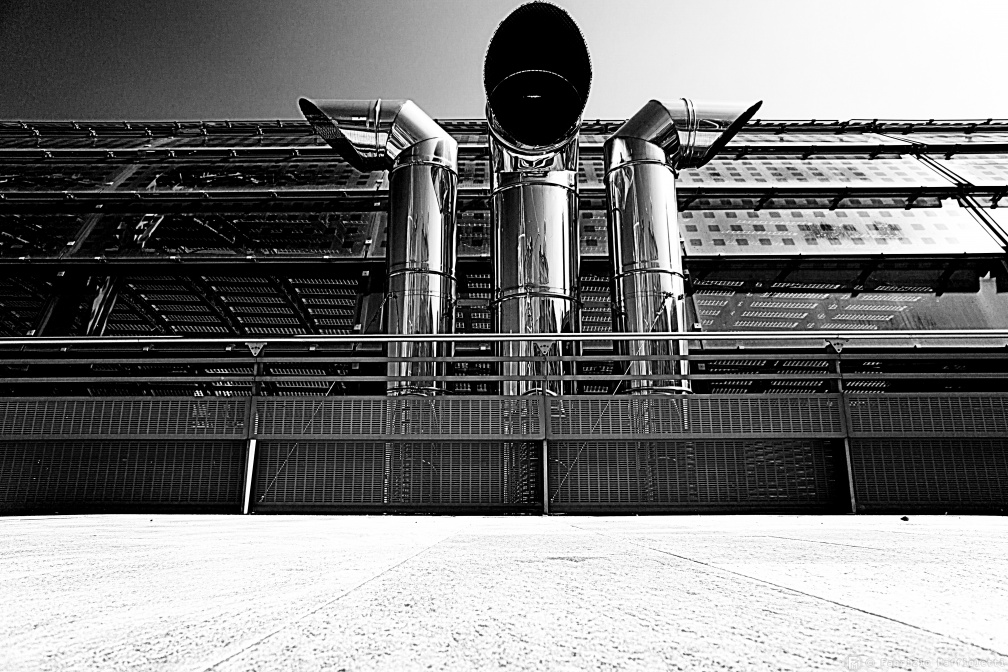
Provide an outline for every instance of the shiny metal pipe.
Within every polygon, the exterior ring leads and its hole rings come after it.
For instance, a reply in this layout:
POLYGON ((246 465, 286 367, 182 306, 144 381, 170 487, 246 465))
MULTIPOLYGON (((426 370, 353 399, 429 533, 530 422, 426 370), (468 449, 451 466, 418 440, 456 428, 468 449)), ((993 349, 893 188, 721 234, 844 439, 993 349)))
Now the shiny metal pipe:
POLYGON ((532 342, 502 342, 500 354, 509 360, 502 365, 504 377, 526 377, 532 380, 503 382, 501 392, 505 395, 574 393, 573 383, 555 380, 564 370, 557 357, 575 353, 576 348, 545 336, 579 331, 577 216, 578 133, 591 82, 591 64, 584 39, 573 20, 561 9, 548 3, 536 2, 521 6, 502 21, 488 47, 484 68, 490 148, 493 285, 492 313, 497 334, 541 334, 545 337, 532 342), (529 44, 550 47, 530 49, 529 44))
MULTIPOLYGON (((678 225, 674 174, 665 161, 664 151, 655 145, 639 139, 614 138, 605 145, 607 171, 605 181, 608 206, 608 223, 614 294, 613 310, 614 332, 686 333, 684 272, 678 225)), ((648 376, 649 380, 631 380, 628 385, 629 392, 689 392, 687 363, 688 343, 684 340, 630 341, 616 343, 620 354, 643 358, 629 362, 626 374, 648 376)))
MULTIPOLYGON (((387 333, 402 335, 448 334, 454 330, 456 285, 454 274, 456 251, 455 211, 458 174, 443 166, 417 160, 395 166, 390 175, 390 209, 388 225, 388 290, 385 309, 387 333)), ((445 361, 389 362, 387 374, 406 378, 388 383, 388 394, 431 394, 444 392, 445 361)), ((389 357, 433 358, 451 356, 450 344, 413 341, 389 344, 389 357)))
MULTIPOLYGON (((579 313, 576 287, 578 265, 575 224, 577 212, 576 173, 569 171, 555 171, 540 177, 531 177, 522 173, 507 173, 501 176, 503 183, 493 190, 490 200, 494 233, 491 243, 495 292, 493 312, 496 333, 553 334, 580 331, 579 313)), ((572 393, 572 385, 555 379, 564 372, 558 359, 560 355, 574 353, 570 346, 562 347, 558 341, 545 338, 535 342, 509 342, 500 344, 501 356, 513 360, 503 363, 503 375, 510 378, 531 377, 532 381, 504 381, 501 393, 508 395, 543 393, 554 395, 572 393)))
MULTIPOLYGON (((301 98, 300 108, 317 132, 352 165, 362 171, 389 170, 389 208, 387 262, 387 290, 383 316, 387 334, 425 336, 451 333, 454 329, 456 286, 454 274, 456 255, 455 213, 458 178, 456 141, 411 101, 323 101, 316 103, 301 98)), ((387 375, 398 378, 387 383, 388 395, 443 393, 447 362, 433 362, 434 358, 451 356, 451 343, 420 340, 388 343, 389 358, 417 358, 430 361, 388 362, 387 375)))
MULTIPOLYGON (((685 310, 685 284, 675 188, 676 169, 704 166, 753 115, 761 103, 740 110, 724 107, 699 108, 687 99, 668 105, 652 100, 622 125, 604 145, 605 179, 608 210, 607 220, 613 283, 614 332, 685 334, 687 330, 685 310)), ((641 358, 632 360, 626 372, 635 376, 647 376, 647 380, 632 380, 627 387, 631 393, 667 393, 688 392, 688 342, 684 339, 617 341, 619 354, 641 358)))

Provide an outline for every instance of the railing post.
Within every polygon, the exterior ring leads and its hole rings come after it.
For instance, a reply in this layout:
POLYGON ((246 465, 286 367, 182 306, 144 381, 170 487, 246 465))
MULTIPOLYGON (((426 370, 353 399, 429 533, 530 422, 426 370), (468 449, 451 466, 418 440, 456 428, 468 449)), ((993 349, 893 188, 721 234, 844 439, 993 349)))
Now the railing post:
POLYGON ((847 394, 844 389, 842 368, 840 361, 840 355, 842 347, 831 343, 830 347, 835 353, 834 363, 837 376, 836 382, 837 397, 840 408, 840 423, 844 436, 843 440, 846 465, 847 480, 850 502, 850 511, 853 515, 857 513, 855 488, 853 478, 850 439, 850 413, 847 394))
POLYGON ((549 460, 548 439, 550 432, 550 406, 544 390, 543 394, 539 395, 539 408, 543 434, 541 463, 542 481, 542 501, 543 515, 550 515, 549 502, 549 460))
POLYGON ((243 506, 242 511, 243 515, 248 514, 253 480, 253 472, 255 460, 256 443, 257 441, 254 437, 248 440, 247 449, 247 457, 246 474, 244 486, 243 506))
POLYGON ((257 409, 257 397, 254 393, 249 398, 246 417, 246 460, 245 475, 243 487, 242 514, 245 515, 249 513, 253 482, 257 436, 255 421, 257 409))

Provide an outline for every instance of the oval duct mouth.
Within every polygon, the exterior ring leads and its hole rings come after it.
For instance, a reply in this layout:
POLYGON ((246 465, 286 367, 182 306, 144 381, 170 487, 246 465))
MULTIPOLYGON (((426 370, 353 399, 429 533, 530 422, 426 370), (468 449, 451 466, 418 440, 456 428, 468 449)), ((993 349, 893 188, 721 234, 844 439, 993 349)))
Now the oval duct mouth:
POLYGON ((529 147, 546 147, 564 140, 576 130, 587 100, 591 81, 591 63, 586 43, 576 24, 562 8, 543 2, 532 2, 518 8, 502 21, 489 44, 484 65, 484 81, 490 120, 509 140, 529 147))

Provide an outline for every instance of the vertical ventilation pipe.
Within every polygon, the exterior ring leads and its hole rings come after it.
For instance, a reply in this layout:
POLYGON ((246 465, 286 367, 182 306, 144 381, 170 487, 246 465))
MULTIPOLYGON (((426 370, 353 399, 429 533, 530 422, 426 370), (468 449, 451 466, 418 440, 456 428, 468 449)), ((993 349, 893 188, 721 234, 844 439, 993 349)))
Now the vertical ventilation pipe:
MULTIPOLYGON (((489 43, 484 66, 490 146, 493 286, 493 313, 496 332, 506 334, 554 334, 580 331, 577 293, 578 263, 577 211, 578 134, 591 83, 591 64, 585 40, 572 18, 560 8, 543 2, 533 2, 520 7, 503 20, 489 43)), ((501 343, 504 381, 501 392, 507 395, 543 393, 554 395, 572 392, 570 385, 559 382, 561 348, 558 341, 545 338, 530 343, 501 343)))
MULTIPOLYGON (((387 262, 388 288, 383 315, 388 334, 423 336, 445 334, 453 332, 456 290, 455 271, 456 247, 455 212, 458 176, 456 141, 412 101, 352 100, 312 102, 301 98, 300 109, 314 129, 355 168, 362 171, 389 170, 389 206, 387 262)), ((421 340, 389 344, 389 358, 411 358, 418 361, 395 361, 388 363, 389 395, 417 394, 428 395, 444 392, 445 359, 450 356, 450 345, 421 340)))
MULTIPOLYGON (((677 170, 700 167, 710 161, 755 113, 762 103, 746 108, 718 107, 696 108, 691 101, 684 99, 668 105, 652 100, 626 122, 604 144, 605 180, 608 210, 607 222, 613 287, 613 315, 615 332, 686 334, 684 270, 677 217, 675 182, 677 170)), ((630 379, 628 389, 633 393, 688 393, 687 340, 621 341, 619 354, 630 358, 629 364, 619 363, 630 379)))

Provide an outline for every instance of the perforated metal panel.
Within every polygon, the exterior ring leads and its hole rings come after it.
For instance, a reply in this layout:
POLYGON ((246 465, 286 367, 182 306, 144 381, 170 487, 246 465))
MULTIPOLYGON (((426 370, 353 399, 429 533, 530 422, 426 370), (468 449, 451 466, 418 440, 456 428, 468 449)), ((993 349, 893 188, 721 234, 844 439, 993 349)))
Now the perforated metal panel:
POLYGON ((379 436, 408 436, 469 437, 517 436, 532 438, 543 438, 538 398, 425 398, 345 397, 341 398, 267 398, 262 401, 259 413, 259 435, 264 437, 379 436))
POLYGON ((924 255, 971 253, 1000 254, 1001 247, 968 212, 953 202, 947 200, 941 208, 839 210, 773 209, 756 211, 730 210, 687 211, 679 213, 679 226, 687 254, 691 256, 736 256, 808 254, 833 256, 877 254, 924 255))
POLYGON ((448 441, 434 442, 395 442, 389 445, 390 473, 389 503, 397 505, 505 505, 504 466, 509 457, 503 444, 483 442, 464 442, 448 441))
POLYGON ((288 508, 334 505, 382 505, 384 501, 386 454, 386 444, 382 442, 352 441, 342 442, 304 440, 300 441, 267 441, 258 441, 251 503, 254 510, 266 512, 277 506, 288 508))
POLYGON ((808 511, 841 505, 846 489, 838 465, 839 443, 810 440, 728 440, 656 441, 613 441, 557 442, 550 445, 549 495, 551 510, 566 512, 649 509, 746 511, 800 507, 808 511))
POLYGON ((818 436, 839 436, 841 432, 840 409, 839 398, 831 395, 722 396, 693 395, 685 399, 691 431, 704 434, 752 434, 818 436))
POLYGON ((643 396, 637 398, 615 397, 564 398, 551 400, 551 436, 683 436, 757 435, 772 436, 796 435, 805 437, 816 436, 841 436, 839 397, 831 395, 740 395, 736 396, 690 395, 677 397, 643 396))
POLYGON ((995 437, 1008 436, 1008 394, 948 394, 938 395, 912 394, 848 394, 852 436, 888 436, 901 437, 910 435, 990 436, 995 437))
POLYGON ((965 155, 955 156, 949 159, 935 159, 940 165, 950 170, 970 184, 982 187, 1002 187, 1008 185, 1008 154, 991 154, 975 156, 965 155))
POLYGON ((980 280, 981 292, 951 292, 940 296, 928 287, 936 274, 921 266, 918 278, 910 277, 906 280, 921 279, 922 286, 890 289, 885 291, 854 294, 837 290, 839 285, 824 285, 825 291, 789 291, 785 286, 776 292, 747 293, 742 291, 710 289, 708 283, 697 283, 697 290, 693 297, 702 329, 706 331, 756 331, 802 329, 809 330, 847 330, 876 331, 958 329, 996 329, 1008 327, 1008 295, 996 292, 993 281, 980 280))
POLYGON ((856 146, 903 147, 907 146, 909 142, 875 133, 800 132, 802 133, 742 131, 732 138, 727 146, 729 151, 734 148, 743 147, 784 147, 796 145, 823 146, 848 145, 856 146))
POLYGON ((0 438, 27 437, 98 437, 127 438, 132 436, 173 438, 202 437, 241 438, 245 436, 246 399, 202 398, 15 398, 0 399, 0 438))
POLYGON ((257 452, 252 503, 255 511, 314 511, 355 509, 402 510, 489 508, 499 510, 528 509, 538 502, 539 454, 534 444, 475 441, 367 441, 267 440, 260 442, 257 452))
POLYGON ((935 513, 956 512, 978 512, 1005 513, 1008 509, 1008 440, 1002 437, 994 439, 862 439, 851 441, 851 457, 858 510, 868 512, 916 510, 935 513))
POLYGON ((800 159, 774 156, 762 158, 753 157, 739 160, 720 156, 701 168, 682 171, 678 181, 680 187, 728 185, 795 186, 812 186, 834 188, 865 186, 883 186, 948 187, 951 183, 913 157, 868 159, 859 157, 841 157, 800 159))
POLYGON ((120 511, 169 510, 202 510, 237 511, 245 443, 241 441, 29 441, 1 440, 0 445, 0 511, 9 512, 54 511, 66 512, 99 510, 120 511))

